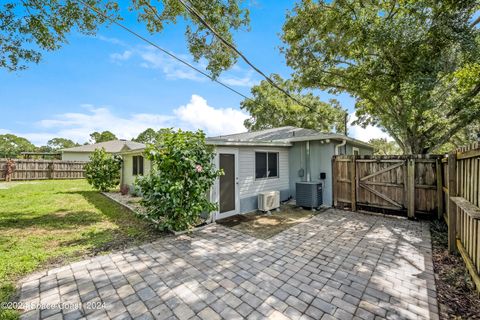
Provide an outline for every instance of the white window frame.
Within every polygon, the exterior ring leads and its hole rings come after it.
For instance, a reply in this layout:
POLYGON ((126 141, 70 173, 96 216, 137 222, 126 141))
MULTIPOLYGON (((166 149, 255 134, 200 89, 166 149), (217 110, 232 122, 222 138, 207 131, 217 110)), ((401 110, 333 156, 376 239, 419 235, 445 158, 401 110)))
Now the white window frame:
POLYGON ((355 151, 357 151, 358 154, 356 155, 360 155, 360 149, 356 147, 352 147, 352 155, 355 155, 355 151))

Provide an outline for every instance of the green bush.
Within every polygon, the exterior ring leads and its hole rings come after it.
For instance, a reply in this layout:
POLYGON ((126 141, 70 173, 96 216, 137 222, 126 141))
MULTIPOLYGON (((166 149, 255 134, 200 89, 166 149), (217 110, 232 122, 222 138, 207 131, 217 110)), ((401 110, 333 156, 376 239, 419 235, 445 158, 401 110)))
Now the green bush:
POLYGON ((94 153, 90 157, 90 162, 85 165, 85 175, 88 183, 98 190, 105 192, 112 188, 117 187, 120 182, 120 172, 122 160, 118 155, 113 155, 106 152, 104 148, 100 149, 96 149, 94 153))
POLYGON ((152 220, 159 221, 159 227, 177 231, 190 229, 199 223, 201 213, 215 211, 218 205, 209 201, 208 194, 210 189, 221 172, 215 168, 213 161, 214 157, 213 147, 205 144, 205 134, 201 130, 194 132, 178 130, 164 129, 160 136, 160 141, 148 147, 146 151, 146 157, 152 161, 152 170, 149 175, 137 178, 136 184, 143 197, 142 203, 147 209, 147 217, 152 220))

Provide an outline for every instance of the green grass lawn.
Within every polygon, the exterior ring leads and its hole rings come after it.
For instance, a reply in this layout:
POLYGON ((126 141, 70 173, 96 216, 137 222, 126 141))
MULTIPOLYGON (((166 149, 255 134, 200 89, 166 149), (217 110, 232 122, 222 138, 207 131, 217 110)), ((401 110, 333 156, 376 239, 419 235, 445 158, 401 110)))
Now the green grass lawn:
MULTIPOLYGON (((74 180, 60 181, 36 181, 21 183, 0 183, 0 303, 14 298, 16 282, 22 277, 37 270, 60 265, 89 256, 133 246, 163 236, 160 232, 141 219, 134 217, 132 213, 90 188, 85 180, 74 180)), ((17 317, 15 313, 10 313, 0 310, 0 319, 17 317)))

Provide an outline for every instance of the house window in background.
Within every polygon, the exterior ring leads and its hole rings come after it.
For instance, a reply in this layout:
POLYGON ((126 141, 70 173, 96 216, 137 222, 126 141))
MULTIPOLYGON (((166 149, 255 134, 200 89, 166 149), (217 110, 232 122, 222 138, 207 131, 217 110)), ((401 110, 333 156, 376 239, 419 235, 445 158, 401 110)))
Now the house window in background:
POLYGON ((278 157, 279 153, 275 152, 255 152, 255 179, 272 178, 279 178, 279 164, 278 157))
POLYGON ((133 175, 143 175, 144 173, 144 160, 143 156, 133 156, 133 175))

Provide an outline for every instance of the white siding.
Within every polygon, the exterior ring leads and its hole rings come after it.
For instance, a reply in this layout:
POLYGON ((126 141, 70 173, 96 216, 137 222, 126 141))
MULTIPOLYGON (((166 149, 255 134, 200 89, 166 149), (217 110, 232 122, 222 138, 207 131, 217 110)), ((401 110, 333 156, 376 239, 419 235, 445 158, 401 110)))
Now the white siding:
MULTIPOLYGON (((133 156, 142 155, 142 153, 137 153, 139 154, 133 154, 123 155, 122 179, 122 183, 125 185, 133 186, 134 182, 135 182, 136 176, 133 175, 133 156)), ((145 175, 149 174, 151 166, 151 161, 145 158, 144 159, 144 175, 145 175)))
POLYGON ((87 152, 63 152, 62 155, 62 160, 67 161, 90 161, 89 156, 90 158, 91 153, 87 152))
POLYGON ((239 187, 240 199, 257 196, 259 192, 274 190, 284 190, 289 189, 289 165, 288 148, 258 147, 239 147, 239 187), (279 152, 279 177, 277 178, 262 179, 256 180, 255 177, 255 151, 279 152))

